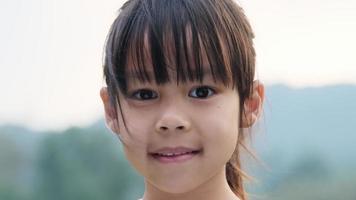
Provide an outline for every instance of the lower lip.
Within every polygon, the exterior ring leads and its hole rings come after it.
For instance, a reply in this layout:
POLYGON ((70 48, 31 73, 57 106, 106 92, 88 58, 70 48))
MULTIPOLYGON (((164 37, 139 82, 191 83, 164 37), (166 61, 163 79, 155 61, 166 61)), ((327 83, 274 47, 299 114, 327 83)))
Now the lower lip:
POLYGON ((172 163, 181 163, 190 160, 196 156, 197 156, 202 152, 200 151, 196 153, 191 153, 185 154, 174 156, 165 156, 151 155, 153 158, 161 163, 167 164, 172 163))

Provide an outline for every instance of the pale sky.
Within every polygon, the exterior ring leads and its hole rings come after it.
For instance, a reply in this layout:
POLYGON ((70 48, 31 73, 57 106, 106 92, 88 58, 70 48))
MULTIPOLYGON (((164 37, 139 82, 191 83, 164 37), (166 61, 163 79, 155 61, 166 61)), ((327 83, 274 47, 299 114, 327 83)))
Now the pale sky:
MULTIPOLYGON (((0 89, 1 93, 0 106, 0 124, 14 123, 24 125, 35 130, 54 129, 63 129, 73 125, 80 126, 87 125, 104 116, 99 96, 99 90, 104 84, 102 77, 102 54, 105 37, 118 9, 124 1, 120 0, 0 0, 0 23, 1 27, 0 36, 0 89)), ((286 0, 272 0, 268 1, 256 0, 238 0, 240 4, 244 9, 254 29, 256 37, 255 46, 257 53, 257 78, 266 84, 283 83, 293 87, 319 86, 343 83, 356 84, 356 0, 300 0, 296 1, 286 0)))

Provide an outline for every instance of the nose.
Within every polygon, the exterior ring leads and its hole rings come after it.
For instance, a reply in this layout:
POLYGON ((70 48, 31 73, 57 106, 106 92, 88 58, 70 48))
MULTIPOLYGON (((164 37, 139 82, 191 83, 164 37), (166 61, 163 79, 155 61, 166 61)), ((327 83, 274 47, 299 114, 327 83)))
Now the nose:
POLYGON ((156 131, 160 133, 175 132, 186 132, 190 130, 191 126, 191 124, 188 118, 184 112, 179 110, 176 106, 172 105, 173 107, 174 108, 164 110, 159 118, 156 123, 155 127, 156 131))

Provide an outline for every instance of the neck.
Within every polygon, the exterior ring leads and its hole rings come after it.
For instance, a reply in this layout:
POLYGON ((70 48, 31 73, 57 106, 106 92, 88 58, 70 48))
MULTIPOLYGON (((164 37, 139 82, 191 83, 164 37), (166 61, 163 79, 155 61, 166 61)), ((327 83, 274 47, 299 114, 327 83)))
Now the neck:
POLYGON ((225 167, 221 172, 217 174, 196 188, 191 191, 184 193, 175 194, 169 193, 163 191, 151 184, 145 179, 145 191, 144 195, 143 200, 164 200, 168 199, 173 200, 214 200, 218 199, 225 200, 239 200, 239 198, 233 193, 228 184, 226 178, 225 171, 225 167))

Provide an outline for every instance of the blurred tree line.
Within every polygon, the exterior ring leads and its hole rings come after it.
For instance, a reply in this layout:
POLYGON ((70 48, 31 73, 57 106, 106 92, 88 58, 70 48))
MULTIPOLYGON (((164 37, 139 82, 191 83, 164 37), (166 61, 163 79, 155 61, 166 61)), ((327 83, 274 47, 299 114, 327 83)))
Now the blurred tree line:
MULTIPOLYGON (((136 200, 143 194, 143 181, 130 166, 124 156, 120 142, 115 135, 106 130, 102 121, 92 126, 85 128, 71 128, 62 132, 54 132, 36 133, 22 128, 9 126, 0 128, 0 200, 6 200, 105 200, 136 200)), ((286 168, 278 167, 278 155, 274 156, 274 160, 266 161, 268 163, 274 163, 270 171, 261 169, 256 178, 262 183, 250 185, 251 199, 284 200, 310 199, 315 200, 356 200, 356 175, 352 169, 337 172, 330 168, 318 155, 306 154, 286 168)))
POLYGON ((129 199, 138 199, 142 193, 143 189, 143 184, 141 179, 130 167, 123 154, 120 142, 113 134, 106 131, 104 127, 93 127, 84 129, 76 128, 71 128, 61 133, 54 132, 40 133, 32 133, 41 136, 36 138, 36 145, 31 147, 26 147, 21 145, 23 138, 21 133, 1 130, 0 135, 0 156, 1 160, 0 175, 0 200, 7 200, 93 200, 104 199, 108 200, 129 199), (28 155, 29 150, 34 153, 28 155), (26 170, 26 175, 21 171, 26 170), (32 156, 30 162, 28 156, 32 156), (18 174, 23 175, 18 178, 18 174))

